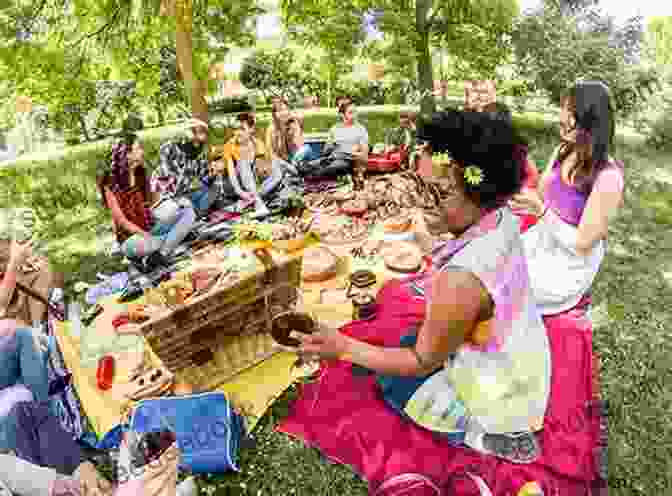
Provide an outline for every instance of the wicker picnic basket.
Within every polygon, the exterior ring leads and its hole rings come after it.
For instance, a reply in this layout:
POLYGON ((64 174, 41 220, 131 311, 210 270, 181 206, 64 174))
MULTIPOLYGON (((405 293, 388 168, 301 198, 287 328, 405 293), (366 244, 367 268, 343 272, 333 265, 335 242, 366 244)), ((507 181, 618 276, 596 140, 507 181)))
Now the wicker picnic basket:
POLYGON ((277 314, 291 310, 298 297, 298 289, 301 283, 302 255, 283 255, 274 253, 272 258, 265 256, 262 263, 258 263, 256 272, 245 274, 235 282, 213 290, 189 303, 148 321, 141 326, 141 330, 151 348, 165 366, 175 374, 178 381, 183 381, 202 389, 213 389, 238 374, 277 353, 270 335, 272 318, 277 314))

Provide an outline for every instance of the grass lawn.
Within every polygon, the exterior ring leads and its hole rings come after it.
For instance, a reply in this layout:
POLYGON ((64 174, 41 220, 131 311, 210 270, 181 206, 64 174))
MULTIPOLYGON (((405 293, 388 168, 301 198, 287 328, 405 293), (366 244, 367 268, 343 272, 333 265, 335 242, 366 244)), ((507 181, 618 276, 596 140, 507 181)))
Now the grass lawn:
MULTIPOLYGON (((602 391, 610 406, 609 433, 609 476, 612 495, 672 495, 672 422, 666 419, 672 408, 670 393, 672 346, 666 332, 672 317, 672 154, 655 154, 640 144, 626 143, 622 139, 614 155, 625 162, 627 191, 622 213, 611 229, 608 255, 594 288, 595 347, 602 360, 602 391)), ((273 406, 254 432, 254 445, 242 451, 242 473, 202 478, 203 494, 227 495, 367 495, 367 486, 349 468, 326 463, 316 451, 272 430, 283 415, 296 392, 293 387, 273 406)), ((42 235, 54 264, 66 273, 68 289, 78 280, 94 282, 96 272, 114 272, 125 269, 118 258, 104 255, 106 241, 111 240, 110 215, 96 203, 91 203, 55 215, 42 235)), ((557 140, 555 132, 539 131, 532 136, 532 157, 538 165, 543 166, 557 140)), ((369 112, 361 118, 368 125, 372 143, 381 139, 384 126, 396 122, 396 115, 388 112, 369 112)), ((307 132, 323 130, 336 120, 333 113, 307 118, 307 132)))

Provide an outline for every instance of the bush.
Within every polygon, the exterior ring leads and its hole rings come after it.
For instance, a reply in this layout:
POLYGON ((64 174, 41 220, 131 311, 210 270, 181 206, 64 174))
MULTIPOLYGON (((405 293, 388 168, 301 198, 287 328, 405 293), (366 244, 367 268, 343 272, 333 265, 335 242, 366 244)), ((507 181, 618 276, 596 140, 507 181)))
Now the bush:
POLYGON ((672 71, 671 71, 661 78, 660 90, 652 96, 637 114, 633 116, 634 125, 638 132, 642 133, 646 138, 647 143, 658 149, 672 149, 672 71))

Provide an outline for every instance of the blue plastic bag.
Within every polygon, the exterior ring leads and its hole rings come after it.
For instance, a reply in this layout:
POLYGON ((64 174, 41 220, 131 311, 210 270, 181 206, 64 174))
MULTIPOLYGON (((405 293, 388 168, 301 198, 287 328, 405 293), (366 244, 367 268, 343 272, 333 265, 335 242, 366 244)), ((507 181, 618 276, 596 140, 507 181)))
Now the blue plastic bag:
POLYGON ((134 408, 128 429, 139 433, 160 431, 168 429, 175 433, 178 447, 181 453, 180 470, 195 473, 221 473, 232 470, 239 473, 238 458, 241 441, 244 431, 244 422, 241 416, 234 412, 224 394, 218 391, 192 395, 150 399, 142 401, 134 408))

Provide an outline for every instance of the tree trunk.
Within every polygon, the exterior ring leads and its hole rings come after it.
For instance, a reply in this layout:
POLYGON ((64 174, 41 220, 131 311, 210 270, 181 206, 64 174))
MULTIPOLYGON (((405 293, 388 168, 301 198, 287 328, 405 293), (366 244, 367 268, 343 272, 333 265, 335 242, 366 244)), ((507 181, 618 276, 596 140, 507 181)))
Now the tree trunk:
POLYGON ((77 116, 81 129, 82 133, 84 136, 85 141, 88 142, 92 141, 88 131, 84 116, 81 112, 78 112, 77 116))
POLYGON ((194 76, 193 65, 193 51, 191 5, 191 0, 183 0, 188 6, 184 8, 186 15, 181 13, 180 9, 176 9, 176 52, 177 64, 185 84, 186 95, 192 113, 192 117, 208 122, 208 110, 205 98, 207 91, 207 81, 196 80, 194 76))
POLYGON ((160 125, 164 125, 165 121, 165 117, 163 105, 159 103, 155 105, 155 109, 157 113, 158 120, 160 125))
POLYGON ((417 32, 416 45, 418 80, 418 87, 423 96, 420 103, 420 109, 421 117, 429 117, 435 110, 435 102, 433 96, 433 77, 431 53, 429 48, 430 36, 430 28, 427 17, 432 4, 432 0, 416 0, 416 28, 417 32))

